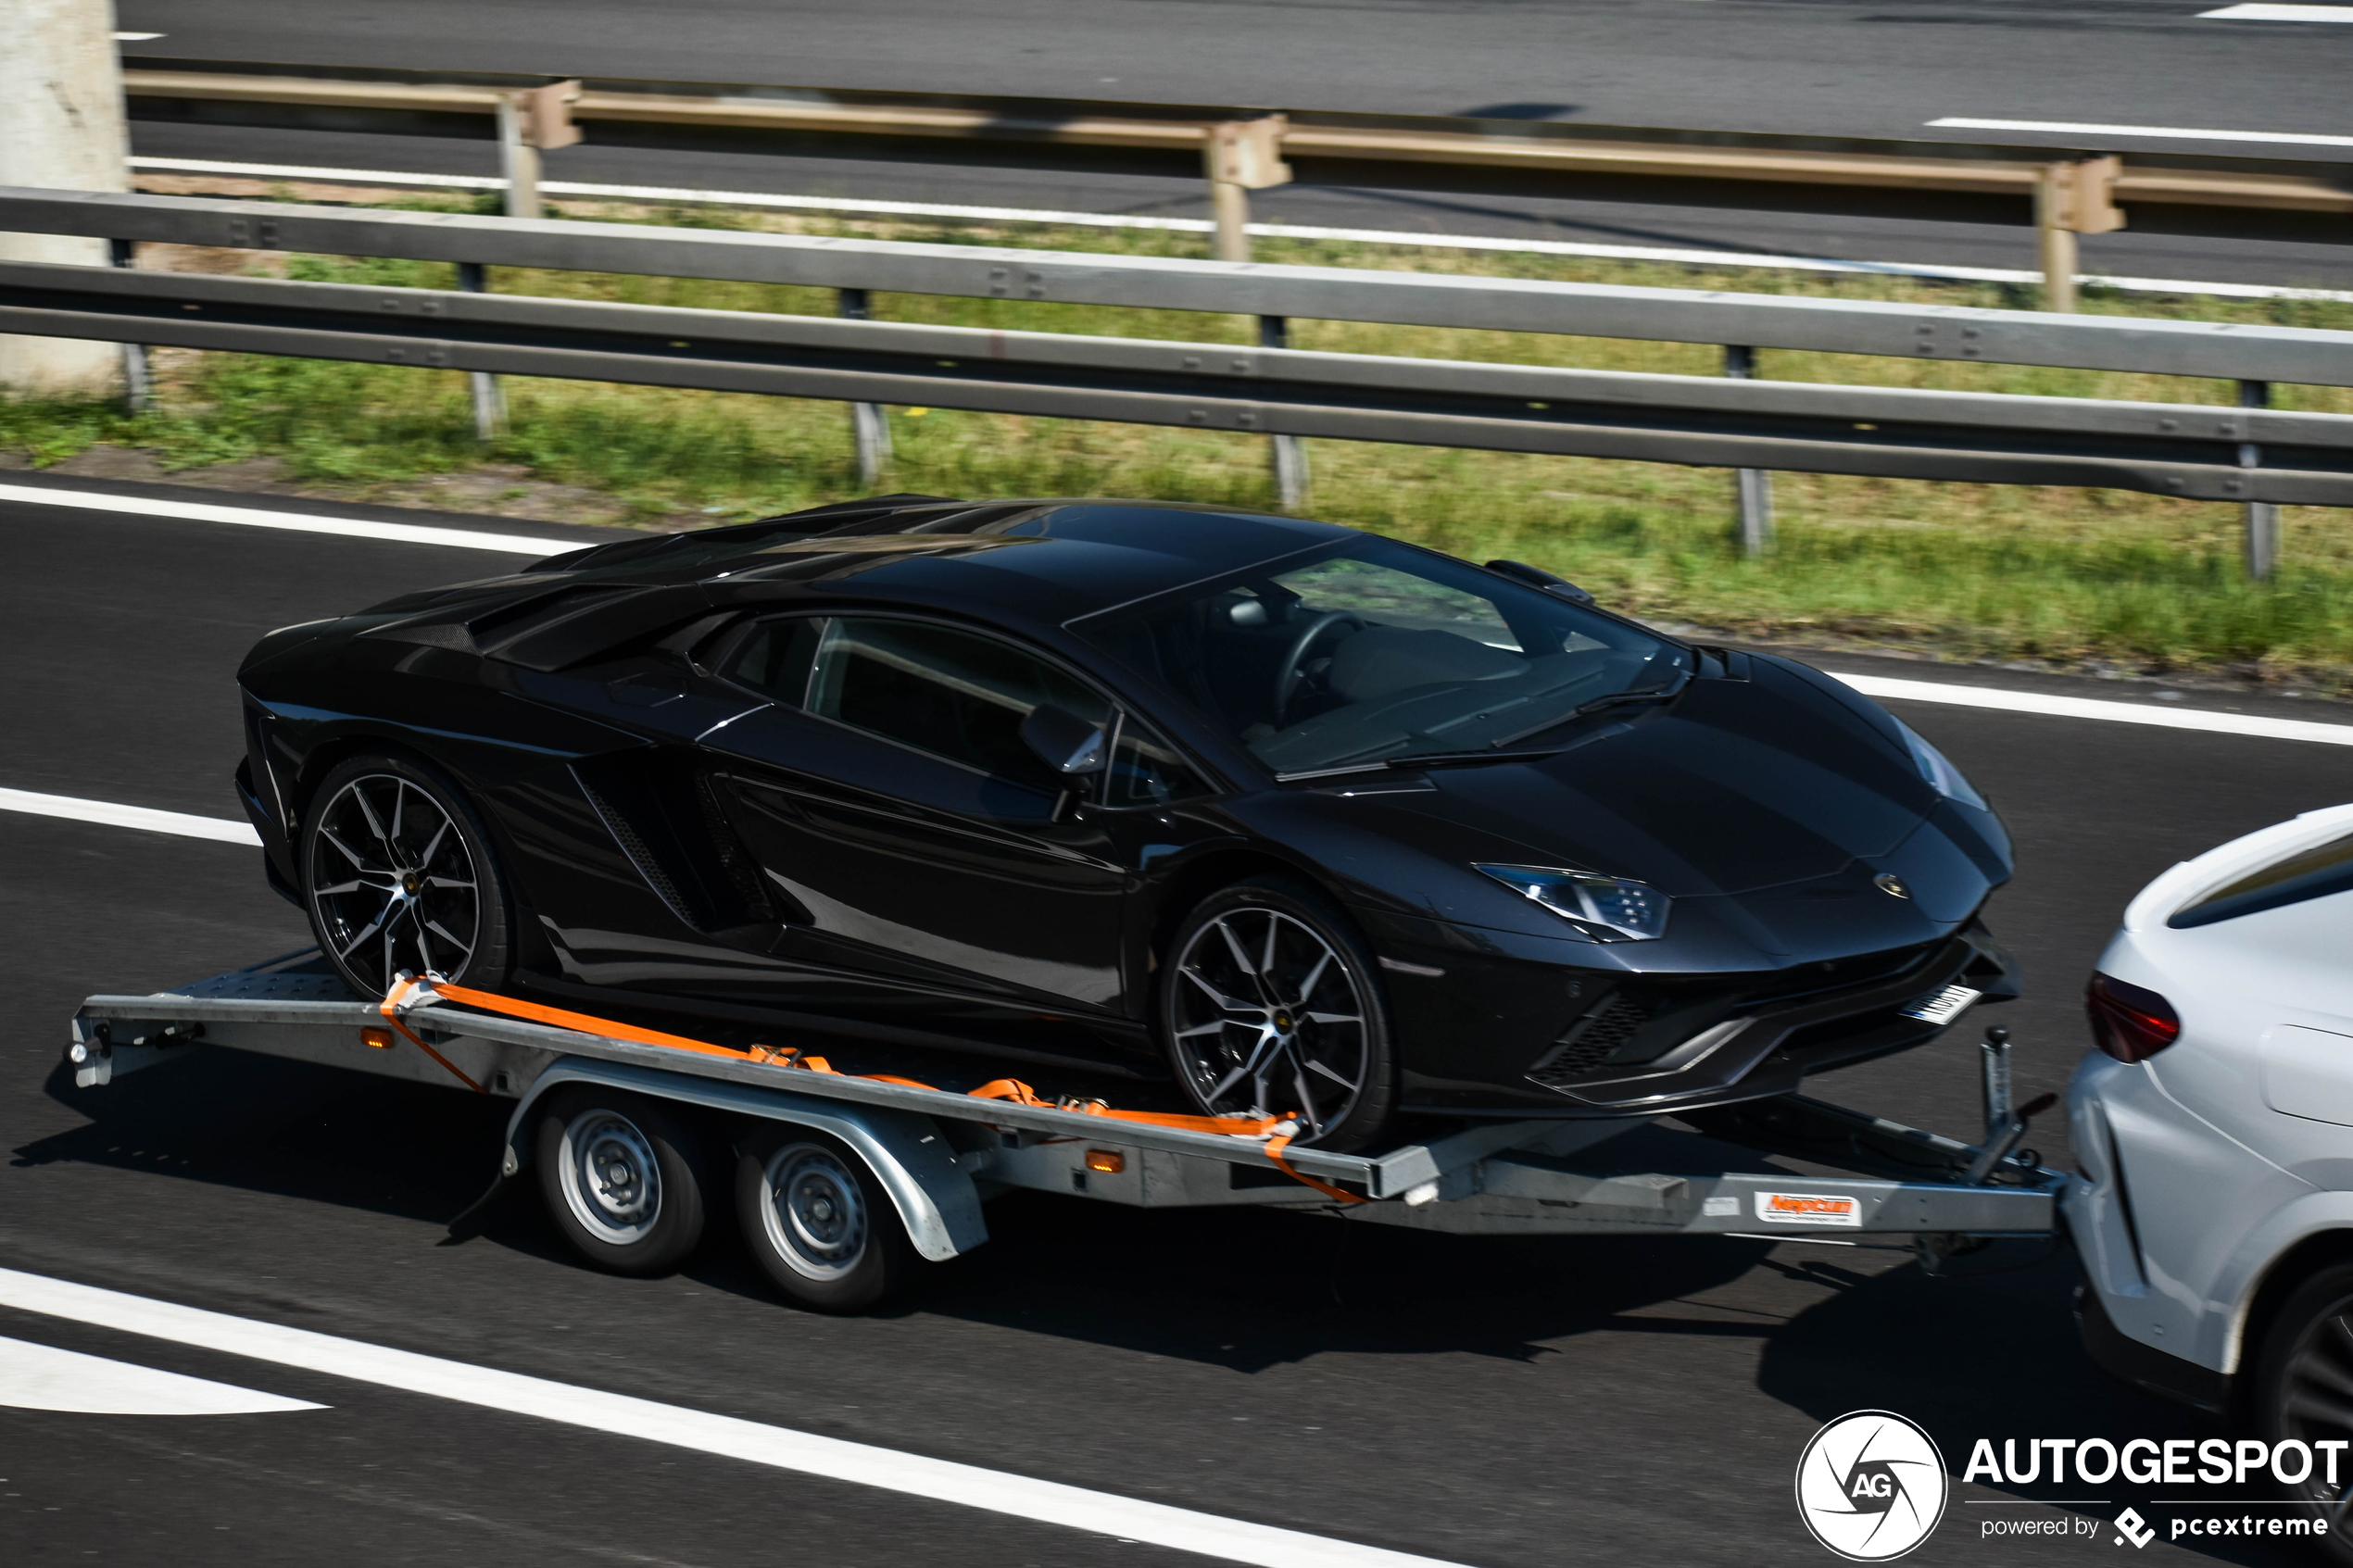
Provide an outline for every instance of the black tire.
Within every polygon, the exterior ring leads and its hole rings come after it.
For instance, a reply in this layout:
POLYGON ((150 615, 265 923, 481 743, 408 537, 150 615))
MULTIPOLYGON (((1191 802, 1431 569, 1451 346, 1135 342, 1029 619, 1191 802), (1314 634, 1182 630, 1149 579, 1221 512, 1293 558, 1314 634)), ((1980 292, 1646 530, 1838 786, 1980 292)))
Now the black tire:
MULTIPOLYGON (((2255 1377, 2248 1408, 2258 1436, 2274 1445, 2285 1439, 2353 1439, 2353 1264, 2339 1264, 2321 1270, 2296 1290, 2274 1316, 2255 1351, 2255 1377)), ((2330 1487, 2319 1456, 2306 1482, 2284 1487, 2286 1497, 2307 1505, 2309 1514, 2334 1522, 2317 1543, 2325 1558, 2339 1564, 2353 1564, 2353 1508, 2339 1513, 2341 1497, 2353 1479, 2340 1464, 2338 1486, 2330 1487)))
POLYGON ((511 963, 512 926, 507 884, 482 821, 459 787, 430 765, 388 752, 353 756, 335 767, 308 797, 296 859, 302 901, 320 946, 346 984, 360 997, 384 997, 398 972, 434 972, 451 981, 490 990, 504 985, 511 963))
POLYGON ((862 1159, 835 1138, 806 1128, 771 1125, 750 1137, 737 1163, 736 1188, 737 1216, 746 1245, 765 1274, 789 1301, 807 1310, 837 1314, 859 1313, 903 1290, 921 1262, 891 1198, 862 1159))
POLYGON ((603 1271, 645 1277, 668 1272, 693 1251, 706 1223, 702 1146, 692 1123, 675 1108, 658 1100, 597 1085, 573 1085, 553 1090, 538 1108, 533 1144, 541 1194, 555 1224, 577 1253, 603 1271))
POLYGON ((1325 898, 1290 879, 1269 876, 1240 881, 1203 899, 1176 928, 1163 957, 1158 986, 1158 1025, 1173 1068, 1196 1105, 1208 1114, 1227 1116, 1304 1115, 1297 1142, 1342 1152, 1363 1148, 1381 1136, 1397 1109, 1397 1078, 1393 1029, 1376 956, 1353 922, 1325 898))

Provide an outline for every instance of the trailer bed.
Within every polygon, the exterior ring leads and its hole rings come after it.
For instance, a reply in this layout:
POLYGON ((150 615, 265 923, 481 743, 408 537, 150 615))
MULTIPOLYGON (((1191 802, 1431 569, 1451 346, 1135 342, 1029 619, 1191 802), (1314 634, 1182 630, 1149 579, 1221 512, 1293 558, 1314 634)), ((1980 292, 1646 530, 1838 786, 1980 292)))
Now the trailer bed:
MULTIPOLYGON (((84 1087, 197 1050, 226 1048, 326 1064, 514 1099, 503 1171, 511 1176, 530 1159, 523 1134, 532 1103, 560 1083, 590 1082, 736 1116, 804 1124, 845 1140, 875 1169, 924 1258, 950 1258, 987 1239, 982 1203, 1006 1189, 1029 1188, 1139 1207, 1274 1206, 1462 1235, 1736 1235, 1848 1241, 1870 1236, 1914 1240, 1932 1261, 1969 1237, 2049 1236, 2057 1223, 2056 1199, 2066 1177, 2010 1156, 1800 1096, 1780 1096, 1738 1123, 1762 1135, 1736 1145, 1641 1117, 1463 1123, 1378 1153, 1346 1154, 1290 1146, 1273 1161, 1265 1140, 1111 1119, 1100 1114, 639 1043, 577 1029, 434 1005, 406 1015, 418 1041, 388 1034, 381 1003, 353 995, 308 951, 148 996, 90 996, 76 1013, 68 1059, 84 1087)), ((2008 1120, 2006 1082, 1997 1109, 1989 1071, 1988 1143, 2008 1120)))

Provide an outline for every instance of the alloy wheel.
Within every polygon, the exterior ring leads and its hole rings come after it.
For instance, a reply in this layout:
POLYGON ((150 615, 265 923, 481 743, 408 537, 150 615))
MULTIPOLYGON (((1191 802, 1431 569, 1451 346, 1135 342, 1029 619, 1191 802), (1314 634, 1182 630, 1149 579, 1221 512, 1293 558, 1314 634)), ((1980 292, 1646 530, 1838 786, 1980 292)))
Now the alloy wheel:
POLYGON ((311 846, 308 883, 321 932, 346 975, 371 981, 378 992, 388 990, 401 970, 455 975, 463 971, 481 937, 481 907, 476 870, 465 839, 448 812, 419 785, 394 773, 373 773, 351 779, 327 802, 320 815, 311 846))
POLYGON ((1176 960, 1173 1033, 1176 1053, 1198 1100, 1214 1115, 1261 1117, 1296 1113, 1302 1123, 1301 1137, 1313 1139, 1346 1118, 1364 1091, 1369 1056, 1366 1035, 1370 1006, 1361 979, 1335 947, 1308 923, 1279 910, 1247 907, 1218 915, 1196 930, 1176 960))
MULTIPOLYGON (((2353 1438, 2353 1300, 2343 1300, 2309 1328, 2287 1357, 2279 1391, 2280 1435, 2309 1443, 2353 1438)), ((2343 1476, 2334 1486, 2323 1479, 2324 1472, 2317 1465, 2305 1481, 2292 1487, 2296 1494, 2318 1507, 2340 1547, 2353 1547, 2353 1477, 2343 1476)))

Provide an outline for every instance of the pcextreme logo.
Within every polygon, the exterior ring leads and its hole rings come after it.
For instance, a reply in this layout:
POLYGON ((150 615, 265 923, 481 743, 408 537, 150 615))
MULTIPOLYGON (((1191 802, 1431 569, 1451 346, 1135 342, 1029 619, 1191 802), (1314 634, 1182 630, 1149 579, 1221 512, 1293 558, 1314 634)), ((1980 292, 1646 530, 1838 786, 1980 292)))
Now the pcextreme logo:
POLYGON ((1926 1539, 1941 1520, 1948 1499, 1948 1478, 1941 1454, 1925 1430, 1903 1416, 1881 1411, 1860 1411, 1843 1415, 1821 1427, 1806 1447, 1796 1468, 1795 1493, 1800 1516, 1814 1537, 1831 1552, 1853 1562, 1878 1562, 1902 1557, 1926 1539))

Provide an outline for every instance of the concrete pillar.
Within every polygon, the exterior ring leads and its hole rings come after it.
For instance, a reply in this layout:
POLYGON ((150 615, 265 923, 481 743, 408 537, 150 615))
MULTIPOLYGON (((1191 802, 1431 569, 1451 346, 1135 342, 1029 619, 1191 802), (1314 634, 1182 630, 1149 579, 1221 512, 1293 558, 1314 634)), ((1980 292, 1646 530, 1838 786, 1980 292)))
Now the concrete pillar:
MULTIPOLYGON (((0 0, 0 185, 119 192, 127 189, 127 139, 112 0, 0 0)), ((0 386, 16 393, 104 394, 116 389, 122 372, 122 351, 113 343, 0 335, 0 386)), ((110 261, 108 243, 104 239, 0 232, 0 260, 107 266, 110 261)))

